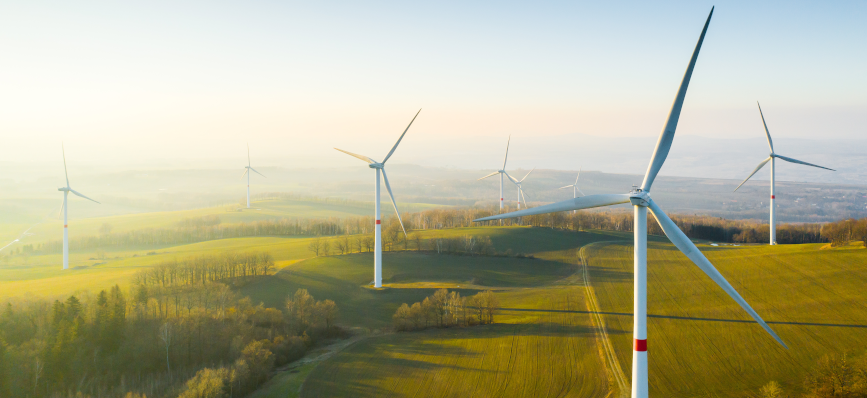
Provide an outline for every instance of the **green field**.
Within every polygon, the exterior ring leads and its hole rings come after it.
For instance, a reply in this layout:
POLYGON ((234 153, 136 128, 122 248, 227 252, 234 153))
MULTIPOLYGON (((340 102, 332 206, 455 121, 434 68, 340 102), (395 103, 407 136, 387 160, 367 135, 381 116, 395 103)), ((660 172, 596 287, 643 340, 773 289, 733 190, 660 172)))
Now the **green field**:
MULTIPOLYGON (((533 254, 537 258, 477 257, 411 252, 385 252, 383 273, 386 290, 371 290, 373 260, 371 252, 317 258, 307 247, 311 238, 262 237, 227 239, 170 247, 136 247, 107 252, 105 260, 96 260, 90 252, 72 252, 71 271, 59 270, 60 255, 39 255, 0 265, 0 297, 55 297, 117 285, 128 286, 128 279, 140 270, 168 259, 223 252, 268 251, 279 265, 275 274, 257 278, 239 288, 239 293, 281 309, 287 296, 299 288, 307 288, 316 299, 332 299, 339 305, 341 324, 377 332, 324 361, 280 374, 258 396, 292 392, 307 396, 550 396, 617 396, 628 388, 631 365, 632 259, 631 234, 600 232, 577 233, 525 227, 482 227, 418 232, 424 238, 439 237, 489 236, 498 252, 533 254), (498 294, 503 308, 494 325, 388 334, 392 314, 400 304, 420 301, 442 286, 460 292, 463 297, 490 288, 498 294), (600 322, 604 323, 606 334, 599 333, 600 322)), ((867 348, 867 309, 862 294, 867 277, 867 250, 852 247, 824 250, 818 245, 700 247, 706 255, 791 348, 782 349, 727 296, 662 237, 652 237, 649 246, 649 340, 651 393, 657 396, 745 396, 773 379, 789 391, 799 390, 805 375, 823 354, 863 354, 867 348)))

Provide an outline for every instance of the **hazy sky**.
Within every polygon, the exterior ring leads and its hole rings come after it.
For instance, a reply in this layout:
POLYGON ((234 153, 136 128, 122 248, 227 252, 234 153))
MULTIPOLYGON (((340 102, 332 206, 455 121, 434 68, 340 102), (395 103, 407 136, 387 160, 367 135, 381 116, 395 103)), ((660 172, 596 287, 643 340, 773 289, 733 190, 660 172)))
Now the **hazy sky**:
MULTIPOLYGON (((424 108, 405 143, 418 150, 433 142, 454 141, 456 146, 467 136, 491 136, 499 153, 505 136, 580 134, 657 137, 712 2, 519 2, 344 3, 265 1, 227 2, 50 2, 5 0, 0 13, 0 137, 0 161, 59 160, 60 140, 77 161, 110 165, 156 159, 241 157, 248 141, 257 156, 273 159, 332 159, 339 165, 359 162, 330 149, 333 145, 381 159, 418 108, 424 108)), ((717 6, 690 88, 677 134, 742 138, 763 134, 754 101, 760 100, 776 140, 786 137, 862 138, 867 130, 867 2, 720 2, 717 6)))

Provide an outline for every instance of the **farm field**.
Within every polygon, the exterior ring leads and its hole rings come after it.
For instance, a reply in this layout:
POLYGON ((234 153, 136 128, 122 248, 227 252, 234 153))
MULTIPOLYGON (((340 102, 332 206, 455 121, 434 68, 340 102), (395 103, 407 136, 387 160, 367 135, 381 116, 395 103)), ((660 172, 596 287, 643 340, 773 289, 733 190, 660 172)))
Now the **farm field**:
MULTIPOLYGON (((669 244, 650 243, 648 254, 648 343, 651 394, 668 397, 715 396, 742 397, 745 391, 757 392, 760 387, 772 380, 780 383, 786 391, 797 391, 802 387, 805 376, 823 355, 847 353, 853 356, 864 355, 867 350, 867 307, 863 300, 863 287, 867 281, 867 250, 855 248, 820 250, 821 244, 714 248, 705 246, 701 248, 708 258, 779 335, 790 348, 784 349, 748 317, 746 313, 705 275, 669 244)), ((592 244, 585 249, 589 260, 592 280, 607 325, 616 330, 632 330, 632 246, 630 242, 592 244)), ((620 363, 627 368, 631 361, 631 333, 610 335, 620 363)))

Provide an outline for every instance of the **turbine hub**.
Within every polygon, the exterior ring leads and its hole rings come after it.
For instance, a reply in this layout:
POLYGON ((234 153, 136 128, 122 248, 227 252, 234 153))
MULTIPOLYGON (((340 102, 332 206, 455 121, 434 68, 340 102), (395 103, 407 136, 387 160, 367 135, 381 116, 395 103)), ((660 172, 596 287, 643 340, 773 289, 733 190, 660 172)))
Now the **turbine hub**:
POLYGON ((383 169, 384 165, 383 163, 370 163, 369 166, 369 168, 376 169, 383 169))
POLYGON ((58 191, 69 191, 69 188, 65 187, 60 187, 62 188, 58 188, 58 191))
POLYGON ((639 188, 634 190, 630 192, 630 202, 635 206, 647 207, 649 203, 650 198, 647 192, 644 191, 639 188))

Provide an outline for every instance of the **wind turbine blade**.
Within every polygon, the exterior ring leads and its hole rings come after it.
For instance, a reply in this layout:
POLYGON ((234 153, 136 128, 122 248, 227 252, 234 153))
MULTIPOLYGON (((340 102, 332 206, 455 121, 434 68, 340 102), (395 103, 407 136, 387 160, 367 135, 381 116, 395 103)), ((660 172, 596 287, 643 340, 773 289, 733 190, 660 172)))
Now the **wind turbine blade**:
POLYGON ((63 143, 62 144, 62 152, 64 165, 64 169, 67 186, 68 189, 69 187, 68 173, 65 158, 65 149, 63 143))
POLYGON ((71 190, 69 191, 78 196, 89 200, 94 202, 98 204, 102 204, 101 203, 90 198, 74 190, 70 189, 71 190))
POLYGON ((577 185, 578 181, 580 176, 581 168, 579 168, 579 172, 577 176, 576 175, 576 179, 574 185, 577 185))
POLYGON ((561 187, 558 189, 563 189, 572 187, 575 185, 569 185, 561 187))
POLYGON ((713 13, 713 6, 712 8, 697 43, 685 73, 664 127, 661 133, 647 170, 641 189, 646 192, 649 191, 669 152, 673 141, 677 125, 691 77, 704 39, 713 13))
POLYGON ((521 182, 522 182, 535 170, 535 166, 534 168, 530 170, 531 171, 527 173, 520 181, 521 182))
POLYGON ((353 153, 336 148, 333 148, 339 151, 362 160, 370 164, 371 163, 376 163, 374 160, 366 156, 361 155, 353 153))
POLYGON ((245 168, 245 172, 242 175, 240 179, 242 179, 246 176, 249 171, 249 167, 247 168, 245 168))
POLYGON ((759 102, 757 100, 757 104, 759 109, 763 124, 766 134, 767 139, 771 153, 775 152, 774 151, 771 137, 768 130, 759 102))
POLYGON ((247 142, 248 156, 248 167, 251 166, 250 154, 249 145, 247 142))
POLYGON ((397 216, 405 237, 407 236, 407 234, 401 219, 399 211, 394 197, 384 168, 382 170, 383 175, 383 179, 393 205, 397 216))
POLYGON ((266 178, 268 177, 265 176, 261 173, 252 168, 249 168, 249 170, 251 170, 256 173, 266 178))
POLYGON ((493 176, 499 174, 499 172, 494 172, 492 173, 491 173, 483 177, 478 179, 477 181, 480 180, 493 176))
POLYGON ((392 155, 398 146, 404 136, 416 118, 419 113, 421 112, 421 108, 413 118, 405 130, 399 138, 396 143, 391 150, 387 155, 383 161, 383 165, 392 155))
POLYGON ((524 192, 522 188, 520 187, 519 186, 519 191, 523 200, 525 207, 526 207, 527 202, 525 196, 524 197, 524 192))
POLYGON ((648 198, 648 207, 656 219, 660 226, 671 242, 718 285, 776 340, 784 347, 788 348, 779 337, 751 307, 699 250, 676 225, 655 203, 652 199, 648 198))
POLYGON ((746 179, 740 184, 736 188, 733 192, 736 191, 743 185, 755 174, 766 164, 771 160, 771 157, 768 157, 760 163, 746 179))
POLYGON ((585 194, 580 190, 581 189, 576 187, 575 189, 576 189, 578 193, 579 193, 583 196, 586 196, 586 194, 585 194))
POLYGON ((61 204, 58 214, 58 218, 62 216, 63 211, 65 202, 62 199, 61 204))
POLYGON ((515 179, 507 173, 508 172, 503 171, 503 175, 504 173, 510 181, 517 185, 519 182, 519 181, 515 179))
POLYGON ((629 194, 602 194, 600 195, 593 195, 576 198, 523 210, 486 217, 474 220, 474 222, 513 218, 517 217, 566 211, 614 205, 618 204, 629 203, 630 199, 629 194))
POLYGON ((509 147, 510 143, 510 134, 509 137, 507 141, 507 146, 505 154, 503 168, 501 169, 505 170, 508 154, 509 147))
POLYGON ((775 154, 773 156, 789 162, 794 163, 806 165, 810 166, 824 169, 832 171, 836 171, 836 170, 821 166, 805 162, 791 158, 775 154))

